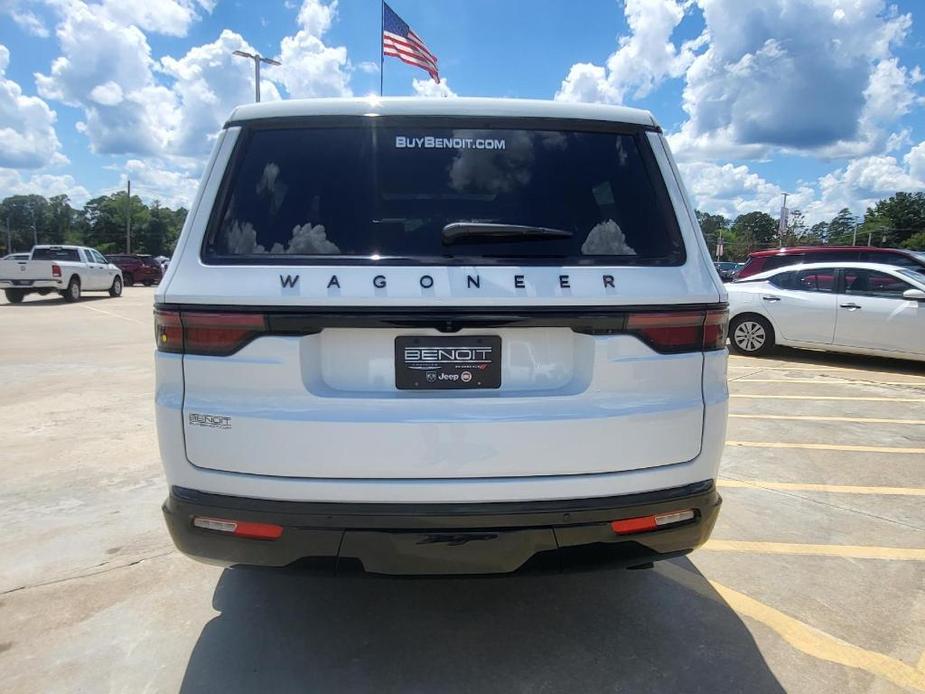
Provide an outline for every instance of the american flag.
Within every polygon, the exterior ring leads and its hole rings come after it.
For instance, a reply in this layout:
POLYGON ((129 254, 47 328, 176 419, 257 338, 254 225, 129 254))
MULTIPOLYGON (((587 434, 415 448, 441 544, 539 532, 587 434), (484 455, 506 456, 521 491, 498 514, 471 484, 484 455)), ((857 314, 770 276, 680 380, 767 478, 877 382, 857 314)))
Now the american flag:
POLYGON ((383 55, 396 57, 408 64, 425 70, 435 81, 439 82, 437 58, 429 51, 424 42, 387 4, 383 3, 383 55))

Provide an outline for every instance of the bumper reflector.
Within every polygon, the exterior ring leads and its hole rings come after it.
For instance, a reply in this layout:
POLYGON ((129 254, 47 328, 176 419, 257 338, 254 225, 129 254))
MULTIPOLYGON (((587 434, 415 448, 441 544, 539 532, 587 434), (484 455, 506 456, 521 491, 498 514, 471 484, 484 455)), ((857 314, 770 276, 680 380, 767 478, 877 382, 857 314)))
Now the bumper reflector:
POLYGON ((674 512, 648 516, 617 520, 611 522, 611 528, 616 534, 625 535, 646 532, 670 525, 685 522, 693 519, 695 515, 693 510, 683 510, 674 512))
POLYGON ((203 529, 226 533, 239 537, 254 539, 274 540, 280 538, 284 530, 280 525, 230 520, 205 517, 194 517, 192 525, 203 529))

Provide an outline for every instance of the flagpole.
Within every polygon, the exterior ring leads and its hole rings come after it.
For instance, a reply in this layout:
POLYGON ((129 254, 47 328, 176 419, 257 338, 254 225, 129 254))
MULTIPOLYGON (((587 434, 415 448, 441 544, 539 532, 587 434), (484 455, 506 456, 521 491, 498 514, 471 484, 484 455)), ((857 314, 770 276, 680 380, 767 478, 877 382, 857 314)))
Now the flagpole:
POLYGON ((380 98, 383 94, 383 68, 384 64, 383 47, 384 25, 384 9, 385 5, 384 0, 381 0, 380 25, 379 43, 380 49, 380 92, 379 90, 380 98))

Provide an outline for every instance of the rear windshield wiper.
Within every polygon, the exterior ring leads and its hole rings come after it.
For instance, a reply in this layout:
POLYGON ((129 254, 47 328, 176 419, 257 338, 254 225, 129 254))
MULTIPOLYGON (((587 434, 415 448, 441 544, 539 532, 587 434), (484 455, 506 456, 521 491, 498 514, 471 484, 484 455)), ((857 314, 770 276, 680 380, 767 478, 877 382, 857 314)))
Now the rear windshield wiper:
POLYGON ((573 237, 573 233, 566 230, 532 226, 470 222, 458 222, 445 225, 442 231, 442 242, 447 245, 460 242, 501 241, 543 240, 573 237))

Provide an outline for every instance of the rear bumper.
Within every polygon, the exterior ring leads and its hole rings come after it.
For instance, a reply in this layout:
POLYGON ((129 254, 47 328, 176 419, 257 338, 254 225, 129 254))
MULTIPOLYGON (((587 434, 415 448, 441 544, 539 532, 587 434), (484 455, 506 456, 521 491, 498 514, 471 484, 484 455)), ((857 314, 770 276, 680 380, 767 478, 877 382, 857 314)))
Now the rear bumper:
POLYGON ((18 289, 28 291, 40 289, 63 289, 63 285, 61 280, 48 279, 32 280, 24 280, 0 279, 0 289, 18 289))
POLYGON ((195 559, 223 565, 308 566, 334 575, 362 569, 370 573, 397 575, 501 574, 530 569, 558 570, 626 567, 682 555, 704 543, 712 531, 721 502, 712 480, 654 492, 581 500, 495 503, 408 504, 330 503, 273 501, 226 496, 173 487, 163 508, 168 529, 178 549, 195 559), (193 526, 193 518, 199 516, 282 525, 284 534, 277 540, 244 539, 193 526), (617 535, 611 530, 610 521, 689 509, 696 511, 693 521, 633 535, 617 535))

